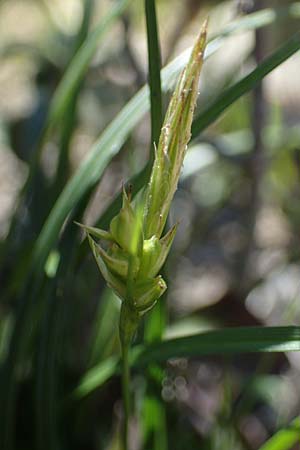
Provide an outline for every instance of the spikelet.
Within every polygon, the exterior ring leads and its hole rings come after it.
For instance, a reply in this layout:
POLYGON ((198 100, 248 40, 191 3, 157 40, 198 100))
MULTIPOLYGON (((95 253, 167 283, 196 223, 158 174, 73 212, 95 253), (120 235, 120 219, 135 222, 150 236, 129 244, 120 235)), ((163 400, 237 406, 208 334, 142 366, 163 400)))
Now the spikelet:
POLYGON ((161 132, 151 176, 147 191, 144 214, 144 233, 146 240, 154 235, 160 237, 165 225, 172 200, 177 187, 179 177, 187 147, 191 134, 191 126, 198 93, 199 78, 202 65, 206 39, 207 21, 203 26, 200 34, 192 51, 190 59, 186 67, 183 71, 178 81, 167 111, 161 132))
POLYGON ((206 40, 206 33, 207 23, 205 23, 193 49, 188 63, 178 81, 167 111, 162 129, 148 186, 144 198, 134 205, 131 201, 131 196, 123 188, 123 202, 121 210, 112 220, 108 231, 98 229, 79 224, 87 234, 91 248, 99 268, 106 282, 123 301, 120 323, 120 331, 121 339, 126 339, 135 330, 138 318, 154 306, 157 301, 167 288, 165 281, 159 274, 170 250, 177 228, 177 224, 169 230, 164 237, 161 237, 173 197, 176 190, 187 146, 191 133, 191 127, 198 91, 198 86, 206 40), (99 239, 100 243, 95 242, 94 238, 99 239))

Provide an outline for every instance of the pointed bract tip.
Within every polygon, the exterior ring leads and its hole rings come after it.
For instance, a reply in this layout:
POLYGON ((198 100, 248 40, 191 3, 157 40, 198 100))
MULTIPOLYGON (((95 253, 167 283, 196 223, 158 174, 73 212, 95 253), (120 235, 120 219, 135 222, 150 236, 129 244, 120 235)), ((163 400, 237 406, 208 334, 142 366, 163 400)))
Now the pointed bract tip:
POLYGON ((109 241, 114 241, 114 240, 111 234, 108 232, 98 228, 85 225, 78 222, 74 221, 74 223, 84 230, 85 234, 87 235, 89 234, 98 239, 101 239, 109 241))
POLYGON ((201 53, 203 53, 206 45, 207 36, 207 32, 208 28, 209 18, 207 17, 203 23, 201 27, 200 32, 196 41, 195 46, 194 48, 198 48, 198 51, 199 49, 201 53))
POLYGON ((78 226, 83 230, 84 234, 84 238, 88 236, 89 233, 88 232, 86 226, 76 221, 73 221, 74 224, 78 226))
POLYGON ((86 227, 84 225, 74 220, 73 223, 80 227, 80 228, 84 229, 86 227))
POLYGON ((209 20, 208 16, 204 21, 201 27, 199 35, 195 45, 196 47, 199 46, 203 48, 200 50, 204 50, 206 44, 207 34, 209 20))
POLYGON ((208 26, 209 22, 209 16, 207 16, 202 25, 201 29, 201 33, 207 33, 208 26))
POLYGON ((130 183, 127 184, 123 183, 122 184, 123 202, 124 204, 124 200, 129 203, 131 203, 132 197, 133 185, 130 183))

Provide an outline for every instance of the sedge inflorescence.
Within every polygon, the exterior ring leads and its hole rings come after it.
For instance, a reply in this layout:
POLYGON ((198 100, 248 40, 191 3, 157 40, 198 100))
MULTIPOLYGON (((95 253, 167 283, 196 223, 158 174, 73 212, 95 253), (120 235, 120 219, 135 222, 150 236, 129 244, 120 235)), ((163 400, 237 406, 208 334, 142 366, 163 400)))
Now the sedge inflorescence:
POLYGON ((89 242, 100 271, 107 283, 121 299, 123 303, 121 313, 120 330, 122 335, 131 334, 139 317, 152 308, 167 288, 165 281, 159 273, 168 255, 178 226, 174 226, 162 237, 171 203, 176 190, 187 146, 191 133, 191 127, 198 91, 198 86, 204 51, 206 43, 206 25, 205 23, 193 49, 189 60, 178 81, 167 110, 157 147, 155 151, 155 157, 149 182, 143 195, 136 201, 131 199, 131 194, 123 188, 123 203, 120 211, 111 221, 108 231, 82 225, 88 236, 89 242), (125 314, 126 320, 122 320, 122 309, 125 314))

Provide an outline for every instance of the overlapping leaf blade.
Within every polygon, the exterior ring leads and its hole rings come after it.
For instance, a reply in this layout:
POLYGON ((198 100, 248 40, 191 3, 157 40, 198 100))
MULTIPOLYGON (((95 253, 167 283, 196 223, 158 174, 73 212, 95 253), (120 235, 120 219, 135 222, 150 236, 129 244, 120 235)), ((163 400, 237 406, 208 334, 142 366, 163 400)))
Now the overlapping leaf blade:
POLYGON ((296 447, 293 446, 300 441, 300 419, 297 418, 291 422, 289 426, 285 427, 280 430, 265 443, 259 450, 289 450, 296 447))
MULTIPOLYGON (((292 327, 242 327, 216 330, 189 336, 177 338, 155 343, 148 345, 134 348, 132 352, 132 362, 135 367, 144 367, 151 362, 162 362, 172 358, 185 357, 200 357, 205 355, 220 354, 229 354, 261 352, 277 352, 300 351, 300 327, 290 326, 292 327)), ((79 398, 86 395, 109 379, 119 368, 116 357, 107 360, 97 367, 86 373, 76 389, 74 395, 79 398)))

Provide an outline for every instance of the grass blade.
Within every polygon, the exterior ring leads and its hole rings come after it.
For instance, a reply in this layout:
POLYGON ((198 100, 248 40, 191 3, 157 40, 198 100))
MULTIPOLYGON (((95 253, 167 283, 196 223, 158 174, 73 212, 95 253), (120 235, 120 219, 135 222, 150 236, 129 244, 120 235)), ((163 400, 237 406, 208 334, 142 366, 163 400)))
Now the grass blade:
MULTIPOLYGON (((199 357, 207 355, 250 353, 261 352, 279 352, 300 351, 300 327, 294 326, 286 327, 243 327, 215 330, 185 337, 177 338, 155 343, 148 345, 135 347, 132 352, 132 358, 133 366, 137 367, 144 367, 153 362, 162 362, 171 358, 184 357, 199 357)), ((80 398, 88 394, 94 389, 99 387, 110 378, 113 374, 118 373, 119 367, 115 358, 104 361, 101 365, 95 367, 86 373, 73 393, 76 398, 80 398), (108 366, 111 370, 106 370, 108 366)))
POLYGON ((212 38, 228 36, 233 33, 255 29, 270 25, 275 22, 278 22, 285 19, 289 17, 295 19, 299 19, 300 15, 300 2, 295 2, 285 7, 273 8, 267 8, 254 12, 243 17, 233 21, 224 27, 222 31, 212 38))
POLYGON ((294 327, 253 327, 221 329, 199 334, 155 343, 145 347, 138 356, 136 360, 137 365, 144 365, 151 361, 161 362, 173 357, 189 357, 213 354, 229 354, 255 352, 275 352, 296 351, 300 350, 300 327, 294 327))
MULTIPOLYGON (((151 134, 149 167, 154 159, 154 144, 158 145, 161 130, 163 121, 162 100, 161 80, 160 76, 161 64, 161 59, 156 11, 155 0, 145 0, 145 6, 147 33, 149 84, 150 90, 151 134)), ((162 450, 167 449, 166 415, 164 403, 161 401, 160 388, 155 389, 153 383, 149 382, 153 366, 148 368, 147 375, 147 385, 145 395, 143 399, 143 408, 142 421, 144 448, 148 448, 162 450)), ((145 332, 144 336, 146 340, 161 339, 164 331, 166 316, 166 305, 165 298, 162 298, 150 312, 148 319, 145 324, 145 332)), ((159 372, 160 368, 155 366, 159 372)))
MULTIPOLYGON (((151 148, 149 165, 151 164, 154 158, 153 146, 158 144, 158 143, 163 121, 162 102, 162 95, 160 71, 161 69, 161 58, 159 40, 155 0, 145 0, 145 7, 147 31, 148 59, 149 75, 150 99, 151 121, 151 148)), ((154 309, 150 312, 150 316, 147 321, 146 329, 146 335, 152 335, 153 333, 150 329, 152 322, 156 323, 158 317, 165 316, 165 310, 164 306, 165 302, 162 301, 157 304, 154 309)), ((157 332, 159 339, 163 335, 164 320, 159 321, 160 326, 157 332)))
POLYGON ((288 450, 292 448, 295 444, 299 442, 300 438, 300 419, 296 417, 296 419, 292 421, 290 425, 280 430, 265 443, 259 450, 288 450))
MULTIPOLYGON (((63 346, 65 336, 66 322, 69 316, 67 308, 71 306, 67 301, 68 296, 65 292, 65 286, 71 277, 73 280, 72 254, 75 250, 73 243, 76 238, 78 231, 73 225, 71 216, 64 232, 65 238, 61 240, 61 244, 59 249, 61 257, 56 277, 49 281, 47 287, 47 295, 43 298, 46 303, 43 312, 38 353, 38 361, 36 379, 36 400, 35 404, 36 418, 37 449, 42 450, 50 450, 60 447, 59 442, 59 384, 60 366, 59 362, 62 358, 63 346)), ((86 205, 78 205, 83 210, 86 205)))
POLYGON ((99 306, 93 322, 93 331, 89 347, 89 355, 87 359, 89 367, 93 367, 98 363, 116 352, 119 347, 118 328, 118 323, 120 311, 120 300, 116 296, 111 289, 106 288, 102 294, 99 302, 99 306))
POLYGON ((92 392, 100 387, 108 380, 114 375, 120 372, 119 358, 115 356, 112 356, 88 371, 79 384, 76 388, 72 395, 72 399, 79 398, 83 398, 88 395, 92 392))
POLYGON ((297 33, 277 50, 273 53, 248 75, 229 88, 209 107, 200 114, 194 121, 192 129, 192 136, 194 137, 198 135, 211 124, 232 104, 238 99, 257 85, 264 77, 298 51, 300 47, 300 33, 297 33))
POLYGON ((148 64, 150 93, 151 117, 151 148, 154 142, 156 145, 158 142, 163 119, 162 106, 162 102, 161 79, 160 75, 161 65, 161 58, 158 33, 156 14, 155 0, 145 0, 146 23, 147 27, 148 64))
POLYGON ((130 2, 130 0, 117 0, 113 5, 109 12, 80 47, 64 75, 56 91, 52 101, 47 122, 47 131, 58 123, 63 117, 67 106, 74 93, 77 89, 81 82, 97 49, 99 42, 111 27, 113 23, 117 20, 124 11, 130 2))
MULTIPOLYGON (((58 411, 58 401, 59 355, 63 338, 64 322, 67 315, 66 312, 67 306, 62 294, 69 279, 73 256, 75 249, 73 243, 78 232, 73 225, 70 217, 69 222, 64 231, 59 250, 60 260, 55 278, 49 281, 45 287, 45 294, 41 336, 39 344, 38 359, 36 378, 36 435, 37 449, 45 450, 60 447, 58 411)), ((59 193, 67 178, 68 168, 69 147, 75 123, 77 102, 80 89, 76 89, 70 98, 65 119, 62 125, 60 153, 57 171, 53 188, 55 193, 59 193)), ((87 38, 89 27, 94 5, 94 0, 86 0, 85 7, 81 25, 78 31, 75 47, 75 53, 87 38)), ((77 213, 83 213, 85 205, 83 198, 77 208, 77 213)))

